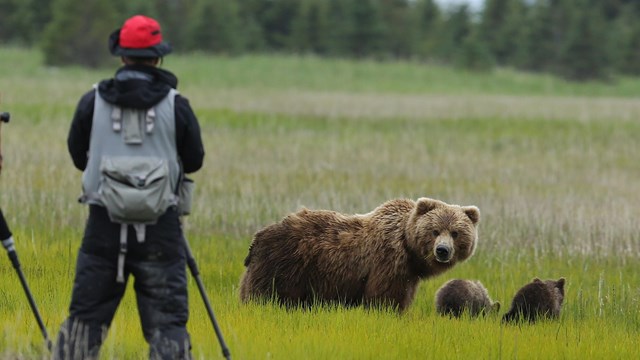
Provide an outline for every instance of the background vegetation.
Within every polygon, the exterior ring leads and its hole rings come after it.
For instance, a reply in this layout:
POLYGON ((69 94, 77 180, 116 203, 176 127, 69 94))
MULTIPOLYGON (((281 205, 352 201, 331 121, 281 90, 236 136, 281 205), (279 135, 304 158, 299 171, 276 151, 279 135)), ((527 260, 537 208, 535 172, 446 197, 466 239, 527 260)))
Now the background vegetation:
POLYGON ((640 3, 632 0, 486 0, 484 8, 476 12, 465 5, 442 8, 433 0, 95 0, 0 0, 0 43, 35 45, 41 48, 46 64, 59 66, 77 64, 94 67, 108 64, 107 36, 129 16, 142 13, 158 18, 163 26, 166 38, 173 43, 177 52, 205 52, 231 56, 262 53, 310 54, 322 57, 372 59, 383 61, 401 59, 424 63, 446 64, 477 71, 506 67, 533 72, 555 74, 573 80, 597 79, 614 81, 621 75, 638 75, 640 71, 640 3))
MULTIPOLYGON (((640 90, 640 81, 624 77, 616 84, 598 83, 576 84, 549 76, 526 75, 507 70, 477 74, 407 62, 323 60, 316 57, 242 56, 235 58, 173 54, 163 64, 181 78, 180 91, 188 97, 200 119, 207 154, 204 168, 194 176, 197 184, 194 214, 186 218, 186 231, 233 359, 310 359, 505 358, 634 358, 640 333, 640 246, 638 197, 640 169, 637 165, 640 104, 633 98, 640 90), (480 242, 475 256, 449 272, 422 284, 412 307, 402 317, 388 311, 323 307, 308 311, 287 311, 276 306, 240 305, 237 292, 243 261, 253 232, 303 206, 353 213, 365 213, 388 199, 427 196, 462 205, 475 204, 481 209, 480 242), (436 289, 450 278, 480 279, 506 311, 516 290, 534 277, 552 278, 567 277, 565 306, 560 321, 518 326, 502 326, 498 317, 452 320, 435 316, 433 300, 436 289)), ((0 50, 0 77, 2 81, 2 110, 12 112, 12 122, 3 126, 4 169, 0 181, 0 204, 13 231, 25 273, 52 338, 67 314, 76 257, 87 209, 75 202, 80 190, 80 173, 74 169, 66 151, 66 133, 78 98, 98 80, 112 75, 112 70, 43 67, 40 52, 5 47, 0 50)), ((0 260, 0 358, 15 359, 47 358, 42 338, 9 260, 0 260)), ((147 358, 131 288, 117 313, 101 358, 147 358)), ((190 283, 191 320, 188 325, 197 359, 219 358, 220 350, 195 285, 190 283)))

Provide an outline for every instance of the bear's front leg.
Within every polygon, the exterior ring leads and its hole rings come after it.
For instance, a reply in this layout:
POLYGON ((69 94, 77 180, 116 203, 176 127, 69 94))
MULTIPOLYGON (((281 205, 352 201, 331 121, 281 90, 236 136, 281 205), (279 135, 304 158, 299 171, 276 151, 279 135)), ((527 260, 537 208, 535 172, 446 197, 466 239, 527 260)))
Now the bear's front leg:
POLYGON ((414 298, 417 286, 417 280, 413 281, 404 279, 391 279, 385 280, 378 277, 373 279, 370 275, 370 281, 368 282, 364 293, 363 302, 367 307, 389 306, 394 308, 400 313, 407 309, 412 302, 414 298))

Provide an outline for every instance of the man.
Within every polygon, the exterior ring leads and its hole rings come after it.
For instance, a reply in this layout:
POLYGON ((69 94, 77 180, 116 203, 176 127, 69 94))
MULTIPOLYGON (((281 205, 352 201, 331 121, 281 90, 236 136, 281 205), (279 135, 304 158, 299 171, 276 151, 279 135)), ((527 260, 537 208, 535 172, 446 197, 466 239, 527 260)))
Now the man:
POLYGON ((142 241, 138 235, 138 228, 121 237, 121 230, 135 226, 112 222, 111 213, 100 200, 92 195, 99 194, 101 161, 106 155, 157 155, 169 163, 171 186, 177 185, 183 174, 195 172, 202 166, 204 151, 198 122, 187 100, 176 92, 177 78, 168 71, 158 68, 163 56, 171 52, 171 46, 163 40, 160 26, 153 18, 137 15, 126 20, 122 27, 110 34, 109 47, 112 54, 120 57, 123 64, 112 79, 102 81, 82 97, 77 107, 68 136, 68 149, 75 167, 83 171, 83 202, 89 204, 89 215, 78 256, 69 316, 60 328, 54 357, 60 359, 97 358, 99 350, 124 292, 129 275, 133 276, 139 314, 145 339, 149 343, 151 359, 190 359, 190 342, 186 327, 188 312, 186 269, 186 257, 178 213, 175 206, 169 207, 153 225, 146 225, 142 241), (143 118, 140 128, 122 123, 116 114, 124 114, 128 112, 143 118))

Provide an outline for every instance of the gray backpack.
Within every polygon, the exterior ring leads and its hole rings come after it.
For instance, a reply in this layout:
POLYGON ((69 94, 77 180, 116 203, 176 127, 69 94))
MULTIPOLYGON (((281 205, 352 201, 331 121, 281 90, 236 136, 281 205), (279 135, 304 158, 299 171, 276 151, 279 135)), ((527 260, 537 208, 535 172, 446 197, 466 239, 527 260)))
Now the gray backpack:
POLYGON ((123 224, 155 224, 157 220, 170 206, 177 205, 178 197, 171 187, 169 176, 169 168, 165 159, 154 157, 137 157, 122 156, 118 157, 103 157, 100 167, 101 179, 99 189, 100 199, 107 209, 112 221, 123 224))
MULTIPOLYGON (((96 186, 94 192, 86 192, 84 202, 94 203, 104 205, 112 222, 121 224, 120 239, 120 250, 118 258, 117 281, 124 283, 124 263, 126 252, 129 225, 134 228, 138 242, 145 241, 146 226, 155 224, 158 220, 171 206, 175 206, 180 215, 189 214, 193 182, 183 176, 181 171, 174 171, 180 164, 165 157, 176 152, 171 133, 153 133, 156 127, 156 111, 160 111, 164 114, 173 114, 173 97, 178 93, 172 90, 165 100, 155 107, 147 110, 127 109, 112 106, 110 113, 112 131, 109 135, 105 134, 107 128, 104 122, 99 123, 100 131, 96 129, 95 139, 92 128, 92 141, 100 141, 111 149, 117 148, 121 140, 133 149, 146 144, 158 150, 142 154, 134 149, 130 155, 125 151, 112 150, 109 154, 102 154, 95 172, 96 186), (178 173, 179 179, 175 178, 178 173)), ((104 109, 105 102, 97 98, 96 108, 104 109)), ((163 117, 164 125, 168 119, 163 117)))

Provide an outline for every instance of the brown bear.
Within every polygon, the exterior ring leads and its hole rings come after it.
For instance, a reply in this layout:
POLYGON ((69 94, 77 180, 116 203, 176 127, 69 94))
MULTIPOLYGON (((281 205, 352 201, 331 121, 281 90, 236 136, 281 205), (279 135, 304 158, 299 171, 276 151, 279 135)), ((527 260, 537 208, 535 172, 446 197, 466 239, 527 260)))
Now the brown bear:
POLYGON ((287 216, 281 221, 266 227, 256 233, 245 261, 246 270, 241 281, 240 297, 243 302, 253 299, 272 299, 284 305, 310 306, 317 302, 331 302, 348 306, 369 305, 391 306, 402 313, 413 301, 419 281, 439 274, 470 257, 474 252, 477 242, 477 227, 481 213, 476 206, 458 206, 427 198, 421 198, 416 201, 405 199, 387 201, 368 214, 347 215, 333 211, 303 209, 287 216))
POLYGON ((436 293, 435 301, 436 305, 436 310, 439 314, 460 317, 466 311, 473 317, 499 311, 501 303, 492 301, 488 294, 487 290, 480 281, 476 280, 453 279, 445 283, 436 293))
POLYGON ((558 280, 549 280, 543 281, 538 278, 534 278, 533 281, 523 286, 515 295, 512 302, 511 308, 503 317, 502 322, 511 322, 523 319, 531 323, 535 322, 540 318, 558 318, 560 313, 564 298, 564 291, 565 279, 561 278, 558 280))

